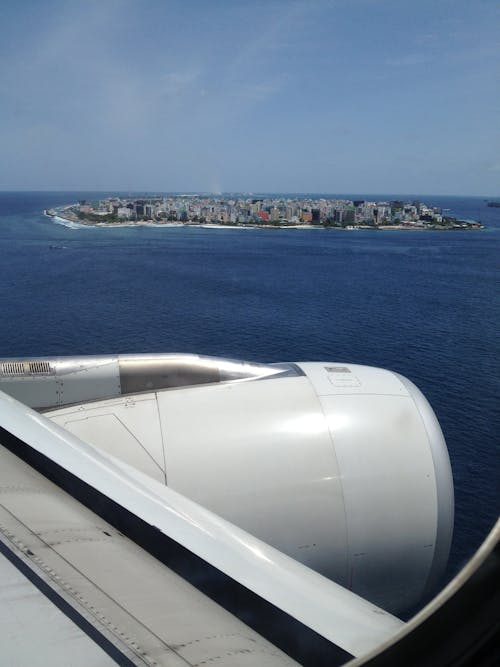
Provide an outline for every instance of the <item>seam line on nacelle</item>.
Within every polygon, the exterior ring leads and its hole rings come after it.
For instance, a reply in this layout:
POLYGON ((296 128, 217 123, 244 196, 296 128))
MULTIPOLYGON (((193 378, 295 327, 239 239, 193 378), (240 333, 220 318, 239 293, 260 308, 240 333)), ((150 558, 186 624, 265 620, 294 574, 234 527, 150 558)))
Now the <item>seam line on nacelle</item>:
POLYGON ((327 432, 330 440, 333 457, 338 473, 338 478, 342 500, 344 518, 345 536, 345 550, 347 566, 345 573, 345 587, 351 590, 350 585, 351 584, 350 577, 351 568, 350 543, 349 528, 347 518, 347 513, 342 474, 336 453, 334 440, 323 405, 320 399, 321 395, 316 392, 314 385, 306 372, 305 376, 316 398, 320 410, 323 415, 327 432))
POLYGON ((165 443, 164 439, 161 415, 158 400, 158 393, 156 390, 154 397, 158 418, 162 448, 164 466, 163 469, 164 478, 165 482, 165 486, 168 486, 166 464, 166 458, 165 443))

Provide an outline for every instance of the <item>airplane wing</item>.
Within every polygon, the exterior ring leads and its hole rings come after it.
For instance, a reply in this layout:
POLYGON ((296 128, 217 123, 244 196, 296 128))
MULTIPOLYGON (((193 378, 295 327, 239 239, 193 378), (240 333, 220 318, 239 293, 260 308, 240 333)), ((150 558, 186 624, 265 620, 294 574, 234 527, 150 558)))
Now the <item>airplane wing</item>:
MULTIPOLYGON (((63 662, 71 645, 83 655, 82 664, 107 664, 95 655, 95 643, 110 657, 126 664, 195 665, 215 662, 221 665, 269 665, 294 664, 291 659, 253 630, 125 536, 124 525, 132 536, 147 527, 160 552, 175 543, 209 569, 262 599, 276 610, 281 623, 289 617, 328 642, 320 642, 322 655, 326 644, 332 644, 326 654, 337 659, 361 654, 391 636, 402 624, 395 617, 297 562, 160 483, 89 445, 29 408, 0 391, 0 460, 0 497, 2 574, 14 582, 9 607, 13 620, 28 603, 30 617, 45 622, 48 618, 43 611, 49 599, 66 617, 48 623, 52 631, 60 627, 59 639, 70 635, 72 641, 55 641, 47 630, 45 642, 30 643, 24 619, 17 627, 2 624, 4 639, 16 654, 27 652, 31 661, 53 649, 49 662, 56 665, 58 655, 63 662), (67 618, 78 625, 80 632, 67 628, 67 618), (97 514, 82 505, 74 496, 97 509, 97 514), (49 481, 46 476, 56 480, 66 491, 49 481), (110 516, 111 522, 104 521, 98 514, 110 516), (32 601, 26 603, 27 587, 32 601)), ((45 628, 31 624, 31 632, 39 637, 45 628)))
POLYGON ((119 356, 0 361, 0 419, 0 572, 11 583, 2 628, 4 643, 24 648, 11 651, 12 664, 63 662, 70 652, 74 664, 142 664, 235 665, 338 664, 371 651, 401 630, 402 622, 386 610, 414 602, 438 577, 446 561, 453 520, 453 490, 445 443, 433 411, 415 386, 397 374, 361 366, 326 363, 265 365, 184 355, 123 355, 119 356))
POLYGON ((5 448, 0 447, 0 571, 2 579, 0 613, 0 634, 2 638, 2 663, 10 665, 106 665, 110 664, 186 666, 213 661, 220 665, 253 664, 288 666, 296 663, 242 622, 211 600, 116 529, 55 485, 5 448))

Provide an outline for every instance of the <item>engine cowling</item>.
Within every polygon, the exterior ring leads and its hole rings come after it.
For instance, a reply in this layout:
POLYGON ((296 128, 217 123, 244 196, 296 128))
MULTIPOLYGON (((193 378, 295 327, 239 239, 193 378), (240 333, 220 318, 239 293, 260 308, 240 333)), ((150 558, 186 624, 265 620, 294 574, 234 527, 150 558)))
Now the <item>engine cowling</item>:
POLYGON ((142 393, 52 410, 48 416, 78 436, 124 460, 302 562, 391 612, 398 612, 413 605, 436 584, 446 565, 453 527, 453 485, 447 449, 435 414, 419 390, 408 379, 386 370, 350 364, 297 363, 289 373, 142 393))

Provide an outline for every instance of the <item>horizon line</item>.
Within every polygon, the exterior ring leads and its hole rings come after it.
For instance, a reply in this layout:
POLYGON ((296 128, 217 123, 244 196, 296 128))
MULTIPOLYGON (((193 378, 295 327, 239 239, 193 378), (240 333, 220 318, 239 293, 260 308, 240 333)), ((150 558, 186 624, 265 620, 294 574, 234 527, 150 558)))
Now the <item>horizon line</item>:
POLYGON ((413 197, 419 196, 438 197, 461 197, 484 198, 489 199, 496 198, 500 198, 500 195, 478 194, 421 193, 412 193, 406 192, 402 193, 390 192, 337 192, 287 191, 246 191, 242 190, 222 191, 188 190, 184 191, 180 190, 148 190, 116 189, 112 188, 106 189, 72 189, 68 188, 58 189, 42 189, 20 188, 8 189, 0 188, 0 193, 25 193, 29 192, 38 193, 99 193, 108 194, 112 193, 123 194, 127 193, 131 194, 182 195, 210 195, 215 196, 238 195, 313 195, 333 196, 348 195, 358 196, 367 195, 388 195, 400 197, 404 196, 413 197))

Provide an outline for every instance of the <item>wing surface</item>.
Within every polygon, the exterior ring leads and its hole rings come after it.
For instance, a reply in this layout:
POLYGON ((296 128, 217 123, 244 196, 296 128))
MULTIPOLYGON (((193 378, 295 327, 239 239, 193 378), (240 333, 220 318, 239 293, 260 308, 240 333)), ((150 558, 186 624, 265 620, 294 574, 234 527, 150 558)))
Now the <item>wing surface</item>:
POLYGON ((200 592, 110 525, 3 447, 0 447, 0 575, 3 583, 0 595, 0 633, 3 657, 11 665, 67 665, 70 654, 72 665, 105 666, 109 664, 158 665, 173 667, 193 666, 205 662, 223 666, 242 665, 287 666, 297 664, 250 628, 200 592))
MULTIPOLYGON (((0 392, 0 442, 13 451, 21 451, 42 470, 59 474, 63 486, 103 516, 102 507, 125 514, 125 525, 136 522, 135 535, 145 531, 167 538, 299 623, 350 655, 360 655, 385 641, 401 628, 402 622, 381 609, 297 562, 169 488, 84 442, 26 406, 0 392)), ((200 664, 211 652, 210 643, 219 645, 217 637, 225 635, 228 642, 226 652, 234 656, 226 664, 282 664, 286 658, 266 642, 260 644, 252 634, 249 645, 235 636, 249 639, 248 631, 223 610, 221 624, 209 631, 219 614, 211 611, 201 617, 192 637, 161 634, 173 627, 189 628, 196 615, 189 610, 214 602, 198 600, 199 591, 185 589, 183 580, 143 552, 110 526, 81 506, 69 516, 65 514, 75 501, 53 486, 46 505, 42 501, 43 493, 23 502, 23 493, 19 493, 16 507, 1 507, 19 523, 11 534, 25 546, 23 538, 43 552, 49 571, 70 585, 75 571, 92 583, 94 597, 103 601, 102 624, 106 625, 109 608, 120 622, 111 621, 107 633, 113 627, 120 637, 136 637, 127 630, 131 616, 144 628, 140 635, 144 640, 130 642, 129 651, 136 646, 151 646, 152 655, 163 652, 171 662, 157 663, 177 665, 174 658, 187 643, 194 650, 193 641, 200 652, 193 664, 200 664), (259 646, 259 658, 250 662, 240 661, 244 655, 252 655, 249 647, 259 646), (70 577, 64 569, 69 562, 74 570, 70 577), (181 590, 182 594, 179 600, 169 592, 181 590), (237 631, 220 628, 232 627, 232 621, 238 625, 237 631), (57 561, 57 567, 51 567, 52 560, 57 561)), ((9 462, 1 479, 6 486, 16 473, 7 452, 3 452, 9 462)), ((4 491, 6 501, 17 496, 4 491)), ((36 484, 49 484, 41 476, 36 484)), ((21 547, 25 558, 34 559, 21 547)), ((31 547, 25 547, 33 554, 38 553, 31 547)))

